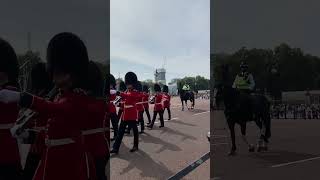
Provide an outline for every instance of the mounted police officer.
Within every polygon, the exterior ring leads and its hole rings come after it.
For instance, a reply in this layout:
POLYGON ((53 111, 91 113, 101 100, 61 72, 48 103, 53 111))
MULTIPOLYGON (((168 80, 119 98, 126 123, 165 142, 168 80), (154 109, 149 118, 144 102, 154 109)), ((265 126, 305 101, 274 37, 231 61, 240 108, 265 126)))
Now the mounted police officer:
POLYGON ((241 72, 237 75, 235 79, 232 87, 237 89, 244 93, 249 94, 254 91, 255 86, 255 82, 252 74, 248 72, 248 64, 243 61, 242 63, 241 61, 240 68, 241 72))

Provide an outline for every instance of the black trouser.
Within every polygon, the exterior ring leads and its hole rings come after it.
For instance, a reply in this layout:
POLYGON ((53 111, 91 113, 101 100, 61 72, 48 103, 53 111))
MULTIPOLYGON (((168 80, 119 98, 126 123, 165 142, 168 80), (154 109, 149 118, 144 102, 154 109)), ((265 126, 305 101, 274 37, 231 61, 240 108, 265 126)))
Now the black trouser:
POLYGON ((168 114, 168 118, 171 119, 171 114, 170 107, 166 107, 165 109, 164 107, 164 112, 167 108, 168 114))
MULTIPOLYGON (((139 113, 139 118, 137 123, 140 123, 141 128, 141 132, 143 132, 145 128, 144 118, 143 117, 143 112, 145 111, 141 111, 137 113, 139 113)), ((130 125, 129 127, 128 125, 128 131, 130 134, 131 129, 130 125)))
POLYGON ((151 123, 151 119, 149 111, 149 107, 145 107, 144 111, 145 111, 148 118, 148 123, 150 124, 151 123))
POLYGON ((112 113, 110 114, 110 118, 112 125, 112 126, 114 130, 114 138, 117 136, 118 132, 118 117, 116 113, 112 113))
POLYGON ((139 135, 138 131, 137 124, 136 120, 128 120, 126 121, 122 120, 120 124, 119 130, 118 132, 118 136, 117 136, 114 144, 113 145, 113 149, 118 151, 120 147, 125 131, 126 127, 128 126, 133 129, 134 137, 134 147, 138 147, 139 135))
POLYGON ((117 122, 119 123, 120 118, 121 120, 121 114, 122 116, 123 110, 121 109, 119 109, 118 113, 117 117, 118 116, 117 122))
POLYGON ((105 171, 108 159, 109 158, 103 157, 99 158, 95 158, 95 166, 96 170, 97 180, 107 180, 107 177, 105 171))
POLYGON ((24 180, 32 180, 33 177, 35 173, 41 159, 41 154, 37 153, 29 152, 27 156, 27 157, 25 165, 23 172, 23 174, 24 180))
POLYGON ((164 122, 163 115, 164 111, 163 110, 161 111, 154 111, 153 116, 152 123, 151 121, 150 127, 152 128, 155 122, 157 115, 158 113, 160 117, 160 120, 161 126, 164 126, 164 122))
POLYGON ((20 164, 16 165, 14 164, 0 164, 0 179, 3 180, 21 180, 22 178, 22 170, 20 164))

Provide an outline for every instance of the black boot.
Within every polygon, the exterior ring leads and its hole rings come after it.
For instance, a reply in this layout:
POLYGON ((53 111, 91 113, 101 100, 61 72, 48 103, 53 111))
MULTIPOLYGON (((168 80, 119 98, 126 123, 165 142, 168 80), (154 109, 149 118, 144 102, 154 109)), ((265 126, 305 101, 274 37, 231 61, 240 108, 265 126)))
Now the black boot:
POLYGON ((138 147, 134 146, 130 151, 130 152, 134 152, 138 150, 138 147))

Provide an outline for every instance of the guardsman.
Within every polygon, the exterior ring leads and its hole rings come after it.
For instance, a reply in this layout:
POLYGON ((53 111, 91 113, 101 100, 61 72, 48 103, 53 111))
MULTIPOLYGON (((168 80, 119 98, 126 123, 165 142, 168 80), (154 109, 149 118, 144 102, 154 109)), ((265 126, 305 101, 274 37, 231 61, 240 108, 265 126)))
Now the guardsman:
POLYGON ((161 125, 160 124, 159 128, 165 127, 164 126, 163 111, 162 98, 161 88, 159 84, 155 84, 154 86, 155 94, 156 92, 154 99, 155 97, 155 102, 153 116, 151 124, 148 126, 151 130, 152 129, 156 119, 158 113, 160 117, 160 121, 161 125))
MULTIPOLYGON (((117 116, 118 116, 118 121, 117 125, 119 122, 119 120, 121 120, 121 118, 124 108, 124 99, 121 99, 118 106, 119 108, 117 116)), ((122 81, 121 80, 119 88, 119 92, 125 92, 126 90, 126 86, 124 82, 122 81)))
MULTIPOLYGON (((45 148, 45 131, 46 121, 48 120, 48 116, 45 114, 35 114, 32 118, 27 125, 30 138, 31 142, 26 142, 31 144, 30 149, 26 159, 25 168, 24 166, 23 176, 25 180, 32 179, 40 161, 45 148)), ((45 63, 40 62, 35 65, 34 66, 31 71, 31 93, 44 98, 47 96, 51 96, 51 100, 56 95, 55 93, 51 94, 52 93, 48 94, 53 87, 51 81, 47 72, 45 63)))
POLYGON ((116 85, 116 81, 113 75, 111 74, 110 73, 108 79, 109 77, 110 89, 110 102, 108 106, 109 112, 110 114, 110 118, 114 132, 114 135, 111 141, 115 140, 116 137, 118 132, 118 117, 116 112, 116 108, 113 102, 116 98, 116 91, 115 87, 116 85))
POLYGON ((172 119, 171 118, 171 116, 170 105, 171 97, 168 91, 168 87, 169 86, 165 85, 163 87, 163 104, 164 112, 167 108, 168 114, 168 120, 172 119))
POLYGON ((60 91, 53 102, 48 101, 43 98, 32 95, 24 92, 20 94, 13 91, 0 91, 0 101, 7 102, 19 101, 20 108, 28 108, 40 114, 45 114, 50 118, 47 122, 46 138, 45 140, 46 148, 40 162, 35 174, 34 180, 49 180, 66 179, 87 180, 89 177, 88 166, 88 162, 85 155, 85 150, 83 142, 83 138, 81 132, 84 122, 88 120, 87 95, 80 89, 85 87, 89 61, 86 47, 81 39, 72 33, 59 33, 50 40, 47 50, 47 60, 49 73, 51 74, 55 85, 60 91), (5 99, 9 96, 16 98, 5 99))
POLYGON ((131 127, 133 129, 134 137, 134 143, 133 147, 130 151, 130 152, 134 152, 138 150, 138 145, 139 135, 137 125, 137 121, 138 117, 137 108, 136 104, 140 101, 139 100, 140 95, 134 88, 137 82, 137 78, 136 74, 132 72, 128 72, 125 76, 125 83, 127 87, 127 91, 123 93, 119 93, 119 94, 124 101, 124 109, 121 117, 121 121, 117 138, 116 139, 114 145, 113 143, 113 148, 110 153, 114 153, 117 154, 119 150, 123 137, 125 130, 127 126, 131 127))
POLYGON ((143 99, 144 113, 145 111, 148 119, 148 124, 147 122, 148 126, 151 122, 151 120, 149 110, 149 89, 147 85, 143 85, 143 99))
MULTIPOLYGON (((105 169, 107 162, 109 158, 109 139, 106 138, 105 134, 110 133, 109 128, 104 126, 105 118, 106 114, 107 104, 104 98, 104 83, 101 72, 98 66, 92 61, 90 61, 89 66, 88 81, 88 85, 86 89, 88 93, 88 99, 87 103, 88 109, 88 119, 84 124, 82 134, 84 138, 84 143, 86 148, 88 159, 89 160, 90 156, 93 158, 96 172, 96 176, 98 180, 106 180, 107 178, 105 173, 105 169)), ((94 179, 94 177, 90 176, 90 179, 94 179)))
MULTIPOLYGON (((19 109, 16 102, 6 103, 0 102, 0 158, 0 179, 16 179, 20 178, 21 172, 21 168, 19 151, 18 146, 16 139, 11 136, 10 129, 14 124, 18 116, 19 109)), ((15 52, 11 45, 6 41, 0 38, 0 92, 2 88, 3 89, 15 91, 18 91, 18 78, 19 70, 17 57, 15 52)))

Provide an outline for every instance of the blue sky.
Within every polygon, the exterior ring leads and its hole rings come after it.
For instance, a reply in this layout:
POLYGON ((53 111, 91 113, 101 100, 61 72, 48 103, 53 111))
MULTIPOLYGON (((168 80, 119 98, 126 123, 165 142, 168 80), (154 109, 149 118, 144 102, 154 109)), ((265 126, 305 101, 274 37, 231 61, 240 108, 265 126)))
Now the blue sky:
POLYGON ((111 73, 118 77, 119 73, 122 78, 126 72, 131 71, 136 72, 140 80, 153 79, 153 75, 155 68, 161 68, 163 65, 167 70, 167 81, 173 78, 180 78, 186 76, 193 76, 200 75, 209 78, 210 66, 209 56, 210 48, 210 10, 209 6, 210 0, 115 0, 111 0, 111 21, 110 38, 111 73), (164 59, 166 60, 164 65, 164 59))

